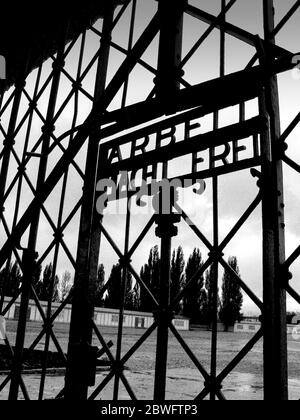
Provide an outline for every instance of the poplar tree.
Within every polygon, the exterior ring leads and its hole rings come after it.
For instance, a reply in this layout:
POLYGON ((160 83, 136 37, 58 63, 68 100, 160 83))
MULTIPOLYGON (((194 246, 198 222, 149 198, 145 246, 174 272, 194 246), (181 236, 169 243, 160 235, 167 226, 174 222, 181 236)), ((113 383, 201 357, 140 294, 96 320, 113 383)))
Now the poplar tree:
MULTIPOLYGON (((243 317, 241 311, 243 303, 243 297, 240 285, 239 284, 231 273, 227 270, 225 270, 223 278, 222 291, 222 297, 220 315, 220 319, 225 325, 226 329, 233 325, 243 317)), ((237 257, 230 257, 228 261, 229 266, 235 271, 238 276, 240 276, 240 271, 238 266, 237 257)))
MULTIPOLYGON (((184 284, 184 280, 185 276, 184 272, 185 264, 183 248, 179 245, 178 249, 173 251, 171 263, 171 285, 170 289, 171 303, 181 291, 184 284)), ((179 301, 175 308, 175 313, 178 314, 181 312, 181 305, 179 301)))
POLYGON ((202 319, 201 306, 202 308, 201 297, 203 298, 203 294, 202 292, 204 284, 204 278, 203 274, 196 274, 200 270, 203 265, 202 255, 199 249, 195 248, 192 254, 189 258, 186 267, 185 274, 187 285, 187 289, 185 293, 184 300, 183 315, 191 319, 191 323, 200 323, 202 319), (188 283, 196 275, 191 284, 189 286, 188 283))
MULTIPOLYGON (((105 300, 105 307, 112 309, 120 309, 122 302, 123 297, 121 292, 122 278, 123 274, 123 270, 120 264, 115 264, 112 268, 110 276, 108 280, 109 283, 107 291, 107 296, 105 300)), ((131 272, 127 271, 127 285, 125 293, 124 309, 131 310, 133 306, 133 284, 131 272)))
MULTIPOLYGON (((141 270, 140 276, 142 280, 147 287, 151 292, 158 302, 159 300, 159 293, 160 271, 160 259, 158 246, 154 246, 150 251, 148 262, 141 270)), ((142 286, 140 289, 140 310, 144 312, 152 312, 156 309, 153 301, 147 292, 146 292, 142 286)))

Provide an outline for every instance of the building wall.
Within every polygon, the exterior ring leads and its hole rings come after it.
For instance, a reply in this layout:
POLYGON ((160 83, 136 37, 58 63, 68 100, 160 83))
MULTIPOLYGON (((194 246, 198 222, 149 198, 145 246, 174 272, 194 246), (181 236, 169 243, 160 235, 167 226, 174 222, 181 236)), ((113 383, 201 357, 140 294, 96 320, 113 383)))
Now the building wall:
MULTIPOLYGON (((130 311, 125 311, 124 316, 124 327, 127 328, 148 329, 154 322, 153 315, 149 313, 136 312, 130 311)), ((117 327, 119 322, 119 315, 118 311, 104 308, 95 308, 95 318, 94 318, 96 325, 100 326, 117 327)), ((30 300, 30 302, 27 317, 28 321, 37 322, 42 322, 43 320, 39 310, 34 301, 30 300)), ((66 305, 54 322, 59 323, 63 323, 67 324, 70 323, 71 317, 71 305, 66 305)), ((10 319, 19 320, 20 300, 18 299, 11 307, 9 311, 5 315, 5 319, 10 319)), ((190 328, 190 323, 189 319, 179 317, 173 320, 174 326, 179 330, 183 330, 188 331, 190 328)), ((56 312, 61 305, 57 303, 52 303, 52 315, 56 312)), ((47 313, 47 302, 40 302, 44 312, 47 313)), ((7 298, 5 300, 5 304, 9 303, 11 299, 7 298)))
MULTIPOLYGON (((247 333, 255 333, 259 331, 261 327, 261 323, 245 322, 241 322, 243 323, 236 323, 234 327, 234 332, 236 333, 240 332, 247 333)), ((287 325, 287 331, 288 335, 291 335, 297 333, 300 335, 300 326, 294 325, 287 325)))

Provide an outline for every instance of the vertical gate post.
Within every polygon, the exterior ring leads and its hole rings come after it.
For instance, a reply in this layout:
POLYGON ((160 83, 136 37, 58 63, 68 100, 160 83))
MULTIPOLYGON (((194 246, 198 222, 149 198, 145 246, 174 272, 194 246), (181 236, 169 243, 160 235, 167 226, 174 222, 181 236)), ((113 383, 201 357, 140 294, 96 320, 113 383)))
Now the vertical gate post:
POLYGON ((168 213, 162 210, 165 199, 162 188, 159 194, 159 211, 156 217, 157 227, 155 233, 161 240, 160 270, 159 287, 159 309, 155 316, 158 324, 157 335, 156 362, 155 376, 154 393, 154 400, 160 402, 165 401, 166 385, 167 364, 168 350, 168 344, 169 324, 174 317, 173 312, 170 312, 170 296, 171 274, 170 266, 171 260, 171 247, 172 237, 177 236, 178 230, 175 224, 179 223, 181 219, 180 215, 174 214, 172 210, 173 200, 172 194, 176 194, 175 190, 171 188, 169 215, 168 213))
POLYGON ((25 249, 23 252, 22 266, 23 268, 22 289, 20 309, 14 353, 11 374, 11 381, 9 395, 9 400, 18 400, 18 396, 21 377, 23 361, 23 351, 25 342, 25 338, 27 322, 27 317, 29 305, 29 300, 31 291, 32 275, 34 271, 37 254, 33 251, 29 249, 25 249))
POLYGON ((166 107, 172 114, 172 106, 176 98, 176 94, 180 87, 180 77, 182 76, 183 72, 180 67, 182 55, 183 21, 184 10, 188 0, 172 0, 171 5, 169 0, 159 0, 159 4, 158 8, 160 23, 160 40, 158 62, 158 71, 156 79, 156 95, 162 105, 166 107))
MULTIPOLYGON (((91 299, 93 288, 97 273, 97 268, 100 240, 95 237, 99 233, 96 222, 100 220, 95 214, 95 190, 98 174, 99 136, 91 133, 89 140, 86 163, 85 179, 83 191, 82 207, 78 242, 77 263, 74 284, 71 321, 68 352, 68 363, 65 381, 65 399, 74 401, 87 399, 90 375, 89 371, 92 364, 96 369, 96 360, 90 361, 94 350, 90 347, 92 339, 92 322, 94 311, 94 303, 91 299)), ((94 99, 96 105, 105 90, 110 49, 110 44, 114 12, 114 4, 107 6, 103 24, 103 34, 100 47, 94 99)))
MULTIPOLYGON (((286 293, 284 289, 284 278, 281 267, 285 260, 285 239, 283 181, 282 163, 279 149, 280 127, 279 97, 276 77, 270 76, 269 70, 275 61, 270 48, 266 47, 264 58, 267 78, 261 104, 261 110, 266 116, 270 124, 262 137, 262 203, 263 225, 263 286, 264 304, 263 317, 264 339, 264 392, 266 400, 288 400, 287 350, 286 299, 286 293)), ((271 44, 275 42, 274 37, 274 13, 273 0, 264 0, 264 13, 265 39, 271 44)))

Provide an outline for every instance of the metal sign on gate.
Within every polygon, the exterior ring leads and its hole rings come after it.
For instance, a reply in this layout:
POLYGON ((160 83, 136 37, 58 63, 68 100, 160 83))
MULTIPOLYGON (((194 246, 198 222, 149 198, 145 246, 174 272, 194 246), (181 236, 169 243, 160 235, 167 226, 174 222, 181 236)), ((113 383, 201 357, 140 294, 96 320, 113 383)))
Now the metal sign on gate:
POLYGON ((259 116, 209 132, 202 132, 201 117, 195 118, 195 109, 160 122, 152 124, 102 144, 100 148, 101 164, 100 172, 102 177, 97 186, 98 197, 97 204, 97 210, 101 215, 108 202, 124 198, 129 194, 138 194, 137 199, 141 199, 144 195, 155 195, 163 182, 169 182, 168 186, 187 188, 198 183, 198 187, 194 189, 195 193, 202 194, 205 189, 204 179, 253 167, 260 165, 260 152, 259 135, 266 126, 266 121, 259 116), (171 175, 175 168, 179 173, 175 176, 171 175))

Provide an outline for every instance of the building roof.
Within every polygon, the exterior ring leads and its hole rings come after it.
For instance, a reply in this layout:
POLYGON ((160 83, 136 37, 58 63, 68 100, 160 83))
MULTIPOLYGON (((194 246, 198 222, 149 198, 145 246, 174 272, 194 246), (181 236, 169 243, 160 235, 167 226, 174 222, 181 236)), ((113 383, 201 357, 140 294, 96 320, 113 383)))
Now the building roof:
POLYGON ((88 24, 95 21, 104 15, 106 8, 114 2, 116 5, 124 3, 126 0, 86 0, 82 3, 78 3, 71 0, 52 0, 48 2, 34 0, 18 1, 9 0, 1 4, 0 23, 0 55, 6 58, 7 68, 7 85, 13 84, 20 73, 25 59, 31 50, 31 57, 28 64, 28 70, 29 72, 43 61, 48 58, 50 53, 55 53, 59 40, 67 24, 69 24, 69 41, 84 30, 88 24))

